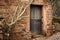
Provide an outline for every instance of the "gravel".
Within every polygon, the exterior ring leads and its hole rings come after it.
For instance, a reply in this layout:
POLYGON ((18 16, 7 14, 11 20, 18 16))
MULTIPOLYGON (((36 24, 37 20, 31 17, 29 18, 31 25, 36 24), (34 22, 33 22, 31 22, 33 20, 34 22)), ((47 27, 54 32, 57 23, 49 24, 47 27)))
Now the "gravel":
POLYGON ((41 37, 33 39, 31 40, 60 40, 60 32, 56 33, 49 37, 41 37))

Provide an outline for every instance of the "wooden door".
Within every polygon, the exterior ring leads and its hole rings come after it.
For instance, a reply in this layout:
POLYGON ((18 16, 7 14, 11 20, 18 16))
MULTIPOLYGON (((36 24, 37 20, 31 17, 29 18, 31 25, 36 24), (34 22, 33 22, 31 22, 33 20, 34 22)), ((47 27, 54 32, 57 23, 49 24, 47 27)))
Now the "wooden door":
POLYGON ((42 29, 42 19, 41 21, 42 13, 42 6, 35 5, 31 5, 30 10, 30 30, 31 32, 36 34, 40 34, 42 29))

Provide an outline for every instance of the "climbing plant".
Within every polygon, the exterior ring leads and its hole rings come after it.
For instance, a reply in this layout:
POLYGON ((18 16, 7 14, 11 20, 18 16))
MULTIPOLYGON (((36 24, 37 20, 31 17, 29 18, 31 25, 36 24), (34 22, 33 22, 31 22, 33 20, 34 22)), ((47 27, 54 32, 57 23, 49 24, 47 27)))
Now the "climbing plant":
POLYGON ((47 0, 48 3, 52 4, 53 10, 53 24, 55 28, 55 30, 59 30, 60 26, 59 28, 60 20, 60 0, 47 0))

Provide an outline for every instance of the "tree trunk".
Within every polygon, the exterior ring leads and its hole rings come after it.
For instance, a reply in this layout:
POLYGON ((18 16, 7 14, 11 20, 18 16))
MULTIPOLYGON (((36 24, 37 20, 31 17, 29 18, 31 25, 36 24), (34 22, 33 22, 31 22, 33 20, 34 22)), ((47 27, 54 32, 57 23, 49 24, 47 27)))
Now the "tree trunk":
POLYGON ((10 40, 9 33, 3 33, 3 40, 10 40))

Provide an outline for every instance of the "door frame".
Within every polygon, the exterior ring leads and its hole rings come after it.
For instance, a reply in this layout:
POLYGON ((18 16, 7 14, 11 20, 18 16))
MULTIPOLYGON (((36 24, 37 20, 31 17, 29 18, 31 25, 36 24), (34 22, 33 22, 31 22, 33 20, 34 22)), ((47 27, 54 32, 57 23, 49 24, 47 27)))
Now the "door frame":
MULTIPOLYGON (((42 33, 45 34, 46 34, 48 28, 52 26, 53 28, 52 23, 52 5, 48 3, 50 5, 45 4, 47 3, 41 2, 43 3, 39 2, 35 1, 37 2, 33 2, 32 5, 37 5, 42 6, 40 5, 44 6, 42 8, 42 33), (51 25, 46 25, 48 24, 47 21, 48 21, 47 14, 51 14, 51 18, 50 19, 51 23, 48 23, 51 25), (50 13, 47 12, 49 11, 50 13), (49 8, 50 10, 48 10, 49 8)), ((29 6, 26 11, 27 11, 27 13, 29 16, 27 19, 27 27, 25 27, 27 32, 31 31, 30 30, 30 5, 29 6)), ((49 17, 49 16, 48 15, 48 17, 49 17)))
POLYGON ((27 12, 29 16, 27 19, 28 20, 27 23, 26 31, 29 32, 30 30, 30 5, 34 5, 42 6, 42 31, 45 31, 43 30, 44 26, 43 22, 44 18, 43 20, 44 9, 44 7, 45 9, 44 4, 38 3, 32 3, 32 4, 31 3, 27 9, 27 12))
MULTIPOLYGON (((42 8, 43 6, 42 5, 32 5, 32 4, 30 5, 30 10, 31 10, 31 6, 34 6, 40 9, 39 10, 41 15, 40 16, 41 16, 41 26, 38 27, 40 28, 39 34, 41 34, 42 31, 42 8), (42 7, 40 8, 40 7, 42 7)), ((30 31, 31 31, 31 14, 30 14, 30 31)), ((30 13, 31 13, 31 12, 30 13)), ((40 21, 39 22, 40 22, 40 21)))

